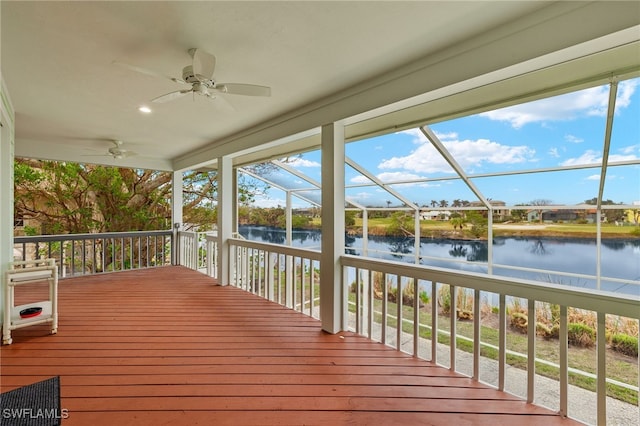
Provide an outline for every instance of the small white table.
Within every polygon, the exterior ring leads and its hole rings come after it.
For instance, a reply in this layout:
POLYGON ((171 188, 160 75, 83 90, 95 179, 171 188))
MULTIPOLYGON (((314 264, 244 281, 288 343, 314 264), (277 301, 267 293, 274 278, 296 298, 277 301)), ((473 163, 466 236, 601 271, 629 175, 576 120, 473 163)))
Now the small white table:
POLYGON ((51 334, 56 334, 58 326, 58 308, 57 304, 58 282, 58 270, 54 259, 42 259, 38 260, 14 262, 10 264, 10 269, 6 273, 4 293, 4 310, 2 332, 2 344, 12 344, 11 331, 20 328, 43 323, 51 323, 51 334), (16 306, 14 304, 15 287, 20 285, 47 280, 49 284, 49 300, 38 301, 16 306), (20 311, 33 307, 40 307, 43 311, 38 315, 27 318, 21 318, 20 311))

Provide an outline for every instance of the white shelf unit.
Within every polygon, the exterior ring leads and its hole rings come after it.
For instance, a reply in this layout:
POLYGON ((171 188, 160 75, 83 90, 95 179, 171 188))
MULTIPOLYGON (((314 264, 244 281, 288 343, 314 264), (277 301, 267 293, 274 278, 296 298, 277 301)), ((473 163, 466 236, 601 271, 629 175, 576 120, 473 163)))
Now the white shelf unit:
POLYGON ((4 298, 4 310, 2 330, 2 344, 12 344, 11 331, 17 329, 33 325, 47 323, 51 324, 51 334, 56 334, 58 326, 58 307, 57 303, 58 289, 58 270, 54 259, 39 259, 41 260, 13 262, 5 275, 4 298), (15 306, 15 288, 21 285, 39 282, 47 280, 49 284, 49 296, 48 300, 32 302, 26 304, 15 306), (20 311, 33 307, 41 307, 42 311, 39 315, 28 318, 20 318, 20 311))

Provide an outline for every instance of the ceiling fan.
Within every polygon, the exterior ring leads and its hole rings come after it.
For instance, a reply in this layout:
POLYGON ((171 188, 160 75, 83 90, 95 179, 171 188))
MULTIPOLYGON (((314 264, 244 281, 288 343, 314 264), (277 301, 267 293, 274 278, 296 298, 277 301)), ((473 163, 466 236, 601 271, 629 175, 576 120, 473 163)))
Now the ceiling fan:
POLYGON ((177 83, 188 85, 190 87, 168 93, 152 99, 151 102, 162 103, 170 101, 184 96, 190 93, 198 94, 206 97, 210 99, 215 99, 217 94, 229 94, 251 96, 262 96, 267 97, 271 95, 271 88, 267 86, 237 83, 219 83, 214 80, 213 75, 215 70, 216 60, 215 56, 201 49, 193 48, 188 50, 193 62, 183 68, 181 78, 173 77, 169 77, 141 68, 118 62, 116 63, 138 72, 150 75, 169 79, 177 83))
POLYGON ((128 157, 135 156, 136 153, 123 148, 123 141, 119 140, 111 140, 110 142, 114 145, 109 148, 105 154, 97 155, 83 155, 86 156, 110 156, 116 159, 120 159, 128 157))
POLYGON ((135 155, 135 153, 126 149, 122 148, 123 142, 120 140, 114 140, 112 142, 115 146, 108 148, 108 153, 115 159, 120 159, 131 156, 135 155))

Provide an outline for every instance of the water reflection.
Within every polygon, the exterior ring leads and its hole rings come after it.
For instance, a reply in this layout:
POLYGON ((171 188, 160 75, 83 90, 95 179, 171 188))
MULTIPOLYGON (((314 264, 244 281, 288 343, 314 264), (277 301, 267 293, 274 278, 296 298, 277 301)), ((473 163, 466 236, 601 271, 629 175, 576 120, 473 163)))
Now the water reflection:
MULTIPOLYGON (((492 251, 493 273, 581 287, 595 288, 595 279, 579 279, 558 275, 558 273, 569 273, 595 276, 598 254, 595 239, 527 237, 495 237, 492 251), (526 268, 549 271, 542 280, 539 272, 528 272, 526 268), (520 268, 516 270, 503 268, 500 265, 520 268)), ((422 238, 420 242, 420 264, 471 271, 485 272, 488 267, 489 252, 487 242, 479 240, 461 240, 422 238)), ((603 239, 600 255, 602 282, 602 290, 616 290, 633 294, 640 294, 640 285, 611 282, 604 277, 640 281, 640 239, 603 239)), ((374 236, 368 237, 366 254, 361 236, 345 235, 346 254, 362 255, 389 260, 415 262, 413 238, 405 238, 374 236)), ((286 234, 284 229, 252 226, 242 226, 239 230, 241 235, 250 240, 279 244, 285 244, 286 234)), ((292 246, 320 250, 321 234, 319 230, 297 230, 292 233, 292 246)))

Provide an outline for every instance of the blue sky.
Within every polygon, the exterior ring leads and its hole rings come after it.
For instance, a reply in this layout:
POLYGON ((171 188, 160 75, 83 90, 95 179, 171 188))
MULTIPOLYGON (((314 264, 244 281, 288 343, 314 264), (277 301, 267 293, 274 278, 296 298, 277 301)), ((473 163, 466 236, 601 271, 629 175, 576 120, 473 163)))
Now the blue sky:
MULTIPOLYGON (((605 85, 550 98, 431 125, 432 129, 467 175, 549 168, 597 163, 602 161, 609 86, 605 85)), ((431 201, 478 200, 472 191, 459 179, 437 180, 457 176, 449 165, 417 128, 347 144, 346 155, 384 182, 432 179, 436 180, 393 185, 394 189, 412 202, 429 205, 431 201)), ((600 169, 586 169, 494 177, 474 178, 473 182, 486 198, 505 201, 509 205, 527 203, 541 198, 556 204, 577 204, 597 196, 600 182, 600 169)), ((640 78, 619 82, 609 161, 638 161, 640 157, 640 78)), ((640 165, 626 165, 608 168, 605 182, 604 199, 627 204, 640 200, 640 165)), ((347 188, 346 197, 366 206, 402 206, 400 199, 376 187, 347 188)), ((320 152, 310 152, 293 161, 290 165, 320 182, 320 152)), ((273 189, 264 200, 261 196, 257 203, 263 206, 285 205, 284 192, 273 189)), ((346 185, 364 184, 371 181, 350 167, 345 166, 346 185)), ((291 175, 282 174, 278 177, 288 185, 300 188, 310 186, 291 175)), ((309 204, 294 199, 294 205, 302 207, 309 204)))

